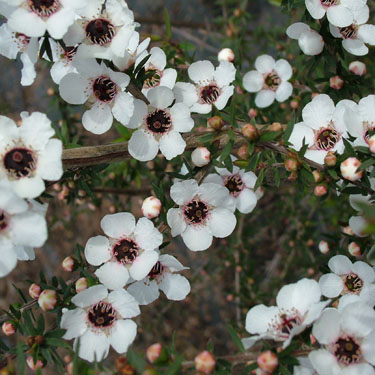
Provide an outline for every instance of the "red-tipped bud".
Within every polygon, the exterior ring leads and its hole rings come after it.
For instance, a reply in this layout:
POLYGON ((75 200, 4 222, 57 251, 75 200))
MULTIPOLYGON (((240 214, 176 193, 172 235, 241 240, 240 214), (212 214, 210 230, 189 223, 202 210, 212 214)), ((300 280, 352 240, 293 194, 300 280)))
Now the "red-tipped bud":
POLYGON ((208 351, 203 351, 196 356, 194 360, 195 362, 195 366, 196 370, 200 372, 205 374, 209 374, 212 373, 215 367, 216 363, 214 356, 208 351))
POLYGON ((26 362, 30 369, 34 371, 40 368, 41 370, 44 366, 44 364, 39 358, 35 363, 32 356, 28 356, 26 360, 26 362))
POLYGON ((248 145, 243 145, 238 149, 237 154, 237 155, 239 158, 244 160, 247 159, 248 145))
POLYGON ((337 159, 336 155, 332 152, 329 151, 326 155, 324 159, 324 163, 329 167, 332 167, 336 165, 337 159))
POLYGON ((297 159, 293 158, 287 158, 286 160, 285 158, 284 165, 285 169, 289 172, 294 172, 298 170, 299 163, 298 163, 297 159))
POLYGON ((263 352, 258 356, 257 361, 259 368, 267 373, 272 373, 278 366, 278 358, 276 354, 271 351, 267 351, 263 352))
POLYGON ((62 263, 62 268, 67 272, 71 272, 73 271, 75 267, 75 263, 73 258, 70 256, 69 256, 65 258, 62 263))
POLYGON ((2 326, 2 330, 3 332, 6 336, 10 336, 14 334, 16 331, 14 324, 11 322, 4 322, 2 326))
POLYGON ((368 142, 369 148, 372 153, 375 153, 375 135, 372 135, 368 140, 368 142))
POLYGON ((332 89, 339 90, 343 87, 344 82, 342 78, 339 76, 333 76, 332 78, 331 76, 329 83, 330 81, 330 86, 332 89))
POLYGON ((231 48, 223 48, 218 54, 218 60, 221 61, 226 61, 231 62, 235 59, 235 55, 231 48))
POLYGON ((38 299, 38 303, 40 307, 43 311, 49 311, 54 309, 56 305, 57 301, 57 295, 55 291, 46 289, 42 291, 38 299))
POLYGON ((361 255, 361 249, 359 245, 355 242, 351 242, 348 246, 348 250, 351 255, 357 257, 361 255))
POLYGON ((250 119, 255 118, 258 114, 257 110, 253 108, 251 108, 248 112, 248 117, 249 115, 250 119))
POLYGON ((342 230, 345 234, 353 236, 354 234, 354 233, 350 226, 349 225, 345 227, 344 226, 342 230))
POLYGON ((210 163, 210 151, 205 147, 198 147, 192 152, 191 159, 193 164, 198 167, 202 167, 210 163))
POLYGON ((223 119, 219 116, 213 116, 207 120, 207 123, 209 127, 215 130, 220 130, 223 128, 224 124, 224 123, 223 119))
POLYGON ((247 123, 242 127, 241 131, 244 137, 245 137, 251 140, 255 140, 259 137, 259 133, 257 129, 253 124, 247 123))
POLYGON ((328 253, 330 249, 329 245, 327 241, 322 240, 322 241, 319 242, 319 250, 322 254, 326 254, 328 253))
POLYGON ((87 279, 85 277, 81 277, 76 281, 75 286, 76 292, 79 293, 87 289, 88 285, 87 283, 87 279))
POLYGON ((292 100, 290 103, 290 107, 293 109, 297 109, 299 106, 299 102, 295 100, 292 100))
POLYGON ((281 123, 277 122, 273 122, 269 127, 270 132, 271 131, 275 131, 274 132, 280 131, 282 130, 282 126, 281 123))
POLYGON ((161 344, 159 343, 155 343, 148 347, 146 351, 146 356, 147 360, 151 363, 153 363, 159 359, 162 353, 163 348, 161 344))
POLYGON ((356 75, 361 76, 365 75, 367 73, 367 69, 365 64, 362 62, 358 61, 354 61, 349 64, 349 71, 356 75))
POLYGON ((154 196, 149 196, 143 201, 141 210, 142 210, 143 217, 144 216, 150 219, 157 217, 160 214, 162 205, 160 200, 154 196))
POLYGON ((323 177, 321 172, 317 170, 315 170, 312 172, 315 182, 317 183, 321 181, 323 177))
POLYGON ((316 187, 315 185, 314 191, 314 195, 319 197, 322 196, 326 195, 328 191, 326 186, 324 185, 317 185, 316 187))
POLYGON ((342 162, 340 166, 340 169, 342 176, 346 179, 350 181, 356 181, 362 178, 363 172, 364 171, 357 171, 357 170, 361 165, 361 163, 357 158, 353 157, 349 157, 349 158, 342 162))
POLYGON ((29 290, 29 294, 31 298, 36 299, 38 298, 41 292, 41 288, 38 284, 34 283, 30 285, 29 290))

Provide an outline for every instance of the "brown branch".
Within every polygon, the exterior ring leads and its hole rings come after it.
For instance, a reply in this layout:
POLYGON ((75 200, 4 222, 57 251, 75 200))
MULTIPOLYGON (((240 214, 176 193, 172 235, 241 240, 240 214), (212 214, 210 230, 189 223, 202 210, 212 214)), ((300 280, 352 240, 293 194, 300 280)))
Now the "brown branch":
POLYGON ((145 193, 149 193, 152 191, 152 187, 148 186, 144 186, 146 187, 142 187, 136 188, 138 187, 130 188, 125 188, 119 189, 121 188, 104 187, 100 187, 92 189, 93 192, 100 193, 108 194, 125 195, 135 195, 133 196, 141 195, 145 193))

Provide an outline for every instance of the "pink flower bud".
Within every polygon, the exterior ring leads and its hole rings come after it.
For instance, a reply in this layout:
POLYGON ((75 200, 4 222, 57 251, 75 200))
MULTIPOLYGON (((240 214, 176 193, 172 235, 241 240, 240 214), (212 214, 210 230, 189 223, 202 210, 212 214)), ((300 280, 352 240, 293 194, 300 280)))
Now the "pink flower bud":
POLYGON ((347 226, 342 229, 343 233, 345 233, 345 234, 353 236, 354 234, 354 233, 350 226, 349 225, 347 226))
POLYGON ((44 367, 44 363, 39 359, 38 358, 35 364, 33 357, 32 356, 28 356, 26 360, 26 362, 30 369, 34 371, 40 368, 40 369, 44 367))
POLYGON ((336 155, 332 152, 329 151, 326 155, 324 159, 324 161, 327 166, 332 167, 336 165, 337 159, 336 155))
POLYGON ((281 131, 283 129, 281 123, 277 122, 273 122, 269 127, 270 132, 271 131, 276 131, 274 132, 281 131))
POLYGON ((318 196, 323 196, 328 193, 326 186, 324 185, 317 185, 316 187, 315 185, 314 191, 314 195, 320 197, 318 196))
POLYGON ((237 155, 240 159, 244 159, 244 161, 247 157, 248 147, 248 145, 243 145, 238 149, 237 154, 237 155))
POLYGON ((157 198, 153 196, 150 196, 145 199, 142 204, 142 208, 141 208, 143 216, 144 216, 150 219, 157 217, 160 213, 162 204, 161 205, 161 201, 157 198))
POLYGON ((38 284, 34 283, 30 285, 29 290, 29 294, 31 298, 36 299, 38 298, 41 292, 41 288, 38 284))
POLYGON ((348 250, 351 255, 357 257, 361 255, 361 249, 359 245, 355 242, 351 242, 348 246, 348 250))
POLYGON ((163 349, 161 344, 159 343, 155 343, 147 348, 146 352, 146 356, 147 360, 151 363, 153 363, 160 357, 162 350, 163 349))
POLYGON ((331 76, 329 83, 330 81, 330 86, 332 89, 339 90, 343 87, 344 82, 342 78, 338 76, 333 76, 332 78, 331 76))
POLYGON ((349 71, 356 75, 361 76, 365 75, 367 73, 367 69, 365 64, 362 62, 358 61, 354 61, 349 64, 349 71))
POLYGON ((212 373, 215 367, 216 362, 214 357, 211 353, 207 351, 203 351, 195 357, 195 366, 196 370, 205 374, 209 374, 212 373))
POLYGON ((72 272, 73 271, 75 266, 74 259, 71 257, 69 256, 65 258, 62 263, 62 267, 65 271, 70 272, 72 272))
POLYGON ((195 166, 200 167, 202 167, 210 163, 210 151, 205 147, 198 147, 193 151, 191 156, 192 162, 195 166))
POLYGON ((208 126, 215 130, 220 130, 223 128, 224 124, 224 123, 223 119, 219 116, 214 116, 210 118, 207 121, 208 126))
POLYGON ((299 163, 298 163, 297 159, 293 158, 287 158, 286 160, 285 158, 284 165, 285 169, 290 172, 294 172, 298 170, 299 163))
POLYGON ((256 117, 258 113, 256 109, 252 108, 251 108, 248 113, 248 115, 251 119, 252 118, 256 117))
POLYGON ((320 241, 318 246, 320 251, 322 254, 326 254, 328 253, 330 249, 329 245, 327 241, 321 240, 323 241, 320 241))
POLYGON ((361 163, 357 158, 353 157, 349 157, 349 158, 342 162, 340 166, 340 169, 342 176, 346 179, 350 181, 356 181, 362 178, 363 172, 364 171, 357 171, 357 170, 361 165, 361 163))
POLYGON ((2 326, 3 333, 7 336, 11 336, 12 335, 16 332, 15 327, 12 322, 4 322, 2 326))
POLYGON ((38 303, 40 307, 43 311, 48 311, 53 310, 56 305, 57 301, 57 295, 55 291, 46 289, 42 291, 38 299, 38 303))
POLYGON ((290 103, 290 107, 293 109, 297 109, 299 106, 299 102, 295 100, 292 100, 290 103))
POLYGON ((372 135, 368 140, 368 142, 369 148, 372 153, 375 153, 375 135, 372 135))
POLYGON ((234 52, 229 48, 223 48, 218 54, 218 60, 221 61, 226 61, 231 62, 234 60, 235 56, 234 52))
POLYGON ((322 177, 322 173, 320 171, 316 170, 315 169, 312 173, 314 177, 315 182, 317 183, 321 181, 323 176, 322 177))
POLYGON ((76 292, 79 293, 83 291, 88 287, 87 283, 87 279, 85 277, 81 277, 76 281, 75 286, 76 292))
POLYGON ((255 140, 258 138, 259 134, 258 130, 257 129, 253 124, 247 123, 242 127, 241 131, 244 137, 245 137, 251 140, 255 140))
POLYGON ((268 373, 272 373, 278 366, 278 359, 276 354, 271 351, 267 351, 263 352, 258 356, 257 361, 258 365, 261 370, 266 372, 268 373))

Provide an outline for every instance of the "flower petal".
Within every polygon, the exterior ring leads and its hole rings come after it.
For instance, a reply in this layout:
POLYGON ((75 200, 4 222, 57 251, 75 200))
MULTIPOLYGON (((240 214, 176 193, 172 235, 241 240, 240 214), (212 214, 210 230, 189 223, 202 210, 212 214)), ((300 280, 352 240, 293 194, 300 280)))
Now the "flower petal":
POLYGON ((135 239, 137 243, 142 249, 147 250, 153 250, 157 248, 162 244, 163 240, 163 236, 159 231, 154 225, 152 221, 144 217, 139 219, 137 223, 134 231, 135 239))
POLYGON ((107 261, 111 258, 110 246, 108 238, 104 236, 97 236, 89 239, 86 245, 84 253, 85 253, 85 257, 89 264, 96 266, 98 266, 107 261))
POLYGON ((123 125, 127 125, 129 122, 133 114, 134 110, 134 101, 133 97, 126 93, 121 92, 119 93, 118 93, 115 99, 112 109, 113 116, 123 125))
POLYGON ((83 308, 87 307, 96 303, 106 298, 108 294, 107 288, 104 286, 99 284, 99 285, 92 286, 85 290, 74 296, 71 301, 77 306, 83 308))
POLYGON ((309 103, 303 108, 302 115, 305 124, 313 129, 318 129, 324 126, 327 126, 332 119, 335 108, 334 102, 328 95, 324 94, 319 94, 309 103))
POLYGON ((190 79, 196 83, 198 83, 206 81, 211 81, 214 77, 215 69, 213 65, 210 61, 206 60, 202 61, 199 61, 192 63, 188 69, 188 74, 190 79))
POLYGON ((161 283, 160 283, 159 287, 165 294, 169 300, 180 301, 184 299, 189 294, 191 289, 189 281, 184 277, 180 275, 176 274, 166 273, 163 278, 161 283))
POLYGON ((128 348, 134 340, 136 336, 137 331, 137 327, 136 323, 131 320, 128 319, 124 320, 117 320, 113 328, 109 337, 108 338, 109 342, 116 351, 121 354, 127 352, 128 348))
POLYGON ((110 302, 117 312, 119 312, 122 318, 132 318, 140 314, 140 310, 137 302, 135 298, 129 293, 123 289, 119 289, 111 292, 108 297, 108 301, 110 302))
POLYGON ((278 75, 282 80, 282 81, 286 81, 290 79, 292 76, 292 72, 293 74, 292 68, 288 61, 284 59, 280 59, 276 61, 275 68, 274 68, 278 75))
POLYGON ((268 307, 262 304, 261 305, 257 305, 250 309, 247 314, 246 317, 245 327, 246 331, 252 334, 262 334, 268 331, 270 324, 279 314, 279 309, 274 306, 268 307))
POLYGON ((117 213, 109 215, 104 216, 101 222, 101 226, 105 234, 115 239, 120 238, 124 236, 128 236, 134 232, 135 226, 135 220, 134 216, 130 213, 126 212, 120 212, 122 213, 117 213))
MULTIPOLYGON (((108 338, 105 333, 101 331, 95 332, 88 330, 79 338, 79 350, 78 354, 80 358, 84 359, 90 362, 94 362, 95 359, 98 362, 107 357, 109 350, 109 346, 110 346, 108 338)), ((74 343, 74 347, 76 350, 78 343, 78 337, 74 343)), ((82 294, 83 292, 79 293, 82 294)))
POLYGON ((63 312, 60 325, 62 328, 67 330, 64 335, 63 338, 67 340, 78 337, 84 334, 87 329, 86 318, 86 311, 80 308, 71 310, 63 309, 63 312))
POLYGON ((170 191, 170 195, 172 199, 176 204, 181 205, 188 203, 191 200, 198 194, 199 189, 196 180, 190 179, 191 180, 186 180, 179 182, 174 183, 171 188, 170 191))
POLYGON ((321 344, 329 344, 334 343, 340 334, 340 313, 335 309, 331 308, 327 308, 322 314, 318 321, 314 324, 313 328, 312 333, 321 344))
POLYGON ((254 70, 246 73, 243 78, 243 85, 246 91, 251 92, 251 93, 260 91, 262 88, 264 83, 264 79, 262 74, 256 70, 254 70))
POLYGON ((276 95, 274 91, 270 90, 260 90, 262 91, 258 92, 255 98, 255 105, 259 108, 264 108, 268 107, 274 102, 276 95))
POLYGON ((276 92, 276 99, 278 102, 282 102, 286 100, 291 96, 293 91, 293 87, 291 83, 287 82, 282 82, 280 86, 278 88, 276 92))
POLYGON ((349 9, 344 6, 340 4, 334 6, 328 7, 327 12, 327 17, 329 22, 335 26, 340 27, 345 27, 351 25, 353 22, 353 17, 352 13, 349 9))
POLYGON ((256 70, 263 74, 270 73, 275 67, 275 61, 272 56, 266 55, 261 55, 260 57, 259 55, 255 61, 255 66, 256 70))
POLYGON ((190 250, 195 251, 202 251, 207 249, 211 246, 213 238, 211 232, 210 234, 207 227, 188 225, 185 231, 181 235, 183 240, 185 244, 190 250))
POLYGON ((147 96, 149 100, 152 107, 157 108, 164 109, 170 106, 174 100, 174 95, 172 90, 166 87, 160 86, 158 86, 148 91, 147 96))
POLYGON ((322 276, 319 281, 319 284, 322 294, 323 295, 329 298, 333 298, 339 296, 342 291, 344 287, 344 284, 342 279, 337 275, 333 273, 329 273, 322 276))
POLYGON ((95 272, 95 274, 98 278, 101 283, 107 288, 113 290, 119 289, 124 287, 129 278, 129 273, 126 267, 121 263, 114 261, 110 261, 105 263, 99 268, 95 272))
POLYGON ((158 285, 155 280, 146 283, 146 282, 142 280, 132 284, 127 288, 128 292, 134 296, 140 305, 147 305, 151 303, 156 300, 159 296, 159 290, 158 285))
POLYGON ((185 230, 187 225, 183 217, 182 210, 178 208, 172 208, 168 210, 167 215, 167 222, 171 229, 171 233, 173 237, 179 235, 185 230))
POLYGON ((147 276, 151 270, 158 260, 159 256, 159 254, 155 251, 145 251, 139 256, 135 259, 130 268, 129 272, 131 276, 134 280, 141 280, 147 276))
POLYGON ((159 145, 160 150, 167 160, 170 160, 177 156, 182 154, 184 151, 186 146, 186 142, 182 137, 179 132, 172 130, 166 134, 161 137, 159 145))
POLYGON ((234 81, 236 73, 236 70, 234 66, 231 62, 225 61, 221 61, 219 65, 216 69, 214 74, 214 78, 218 86, 221 87, 227 86, 231 84, 234 81))
POLYGON ((151 134, 149 134, 142 130, 136 130, 132 135, 129 142, 128 146, 128 150, 131 156, 140 161, 148 161, 153 160, 156 156, 158 152, 159 148, 159 144, 151 134))
POLYGON ((341 255, 336 255, 329 260, 328 265, 328 266, 331 270, 333 272, 338 275, 345 275, 351 273, 352 269, 352 263, 349 259, 348 257, 341 255))
POLYGON ((86 130, 99 135, 104 133, 108 131, 111 127, 113 122, 113 118, 110 106, 97 101, 92 107, 83 114, 82 121, 83 126, 86 130))
POLYGON ((227 209, 223 208, 216 208, 211 211, 211 216, 208 223, 209 223, 210 230, 213 236, 220 238, 223 238, 228 236, 232 233, 235 228, 237 222, 234 214, 227 209))

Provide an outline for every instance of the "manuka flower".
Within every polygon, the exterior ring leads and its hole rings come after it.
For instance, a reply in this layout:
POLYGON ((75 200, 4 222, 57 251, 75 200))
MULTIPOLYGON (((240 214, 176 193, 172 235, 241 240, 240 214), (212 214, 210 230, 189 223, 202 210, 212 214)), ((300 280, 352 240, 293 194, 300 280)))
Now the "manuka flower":
POLYGON ((85 248, 85 255, 88 262, 93 265, 98 266, 103 265, 96 270, 95 274, 104 285, 110 289, 115 289, 122 288, 127 282, 130 276, 135 280, 140 280, 147 276, 157 261, 159 256, 157 249, 162 243, 162 234, 155 228, 153 222, 146 218, 139 219, 137 225, 133 215, 129 213, 115 213, 117 214, 107 215, 102 219, 101 226, 104 232, 109 237, 101 236, 97 236, 89 239, 85 248))
POLYGON ((304 54, 311 56, 320 54, 323 50, 324 46, 324 41, 322 37, 319 33, 312 29, 308 25, 304 23, 299 22, 291 25, 287 28, 286 33, 291 39, 297 39, 299 46, 304 54))
POLYGON ((275 99, 279 102, 282 102, 286 100, 292 95, 293 87, 288 81, 292 75, 292 68, 286 60, 280 59, 276 61, 270 55, 260 55, 255 61, 255 69, 246 73, 243 78, 243 85, 246 91, 257 94, 255 98, 255 103, 257 107, 262 108, 268 107, 273 103, 275 99))
POLYGON ((184 270, 189 268, 183 266, 177 259, 169 255, 160 255, 157 262, 146 277, 139 281, 133 283, 128 287, 127 291, 132 294, 139 304, 144 305, 150 304, 158 298, 160 294, 159 290, 163 291, 166 296, 169 300, 179 301, 184 299, 190 293, 190 283, 185 277, 174 273, 176 272, 184 270))
POLYGON ((123 125, 127 125, 134 111, 134 106, 133 97, 124 91, 130 81, 129 75, 119 72, 114 72, 103 63, 100 65, 94 60, 82 60, 76 59, 73 65, 77 68, 77 73, 69 73, 61 79, 59 88, 61 97, 70 104, 83 104, 88 101, 92 107, 84 113, 82 119, 82 123, 85 129, 95 134, 103 134, 111 128, 113 121, 113 117, 123 125))
POLYGON ((194 83, 177 82, 174 89, 177 102, 182 102, 189 106, 192 112, 204 114, 209 113, 212 109, 212 105, 221 110, 225 107, 229 99, 233 94, 234 86, 230 84, 234 81, 236 71, 234 65, 227 61, 222 61, 216 69, 210 61, 205 60, 194 62, 188 69, 188 73, 189 77, 194 83))
POLYGON ((167 215, 168 224, 171 228, 171 232, 173 237, 180 235, 188 248, 193 251, 200 251, 205 250, 210 247, 214 237, 223 238, 229 236, 233 231, 236 225, 236 218, 233 212, 234 208, 230 201, 229 191, 222 186, 212 183, 204 183, 199 186, 195 180, 185 180, 181 182, 177 182, 171 187, 170 194, 173 201, 180 207, 169 209, 167 215))
POLYGON ((111 345, 116 351, 121 354, 127 351, 130 344, 135 340, 137 325, 130 318, 137 316, 140 312, 138 304, 134 298, 130 294, 123 290, 118 290, 108 293, 107 289, 102 285, 96 285, 81 292, 72 298, 71 302, 78 307, 72 310, 63 309, 63 314, 61 320, 61 328, 68 330, 63 337, 68 340, 75 338, 74 349, 78 351, 79 357, 91 362, 95 360, 98 362, 107 357, 111 345))
POLYGON ((34 198, 39 196, 45 189, 45 185, 43 180, 55 181, 60 179, 63 173, 61 157, 62 155, 62 141, 50 138, 55 134, 50 121, 45 114, 35 112, 30 115, 25 112, 21 113, 22 125, 18 127, 12 120, 4 116, 0 116, 0 179, 7 179, 16 193, 21 197, 26 198, 34 198))

